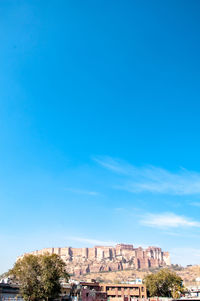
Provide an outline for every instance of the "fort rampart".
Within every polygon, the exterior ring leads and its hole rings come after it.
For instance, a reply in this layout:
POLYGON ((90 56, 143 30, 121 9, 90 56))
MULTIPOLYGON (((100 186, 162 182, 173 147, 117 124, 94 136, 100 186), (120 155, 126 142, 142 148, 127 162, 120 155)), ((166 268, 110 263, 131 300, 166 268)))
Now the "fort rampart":
POLYGON ((110 271, 121 270, 133 268, 138 269, 147 269, 151 267, 155 267, 166 266, 170 265, 170 256, 168 252, 164 252, 161 248, 152 246, 145 249, 141 248, 143 247, 134 248, 134 246, 129 244, 117 244, 115 247, 111 246, 96 246, 92 248, 74 248, 70 247, 58 248, 46 248, 32 252, 30 253, 36 255, 48 253, 51 254, 58 254, 66 263, 67 268, 69 272, 74 274, 79 275, 91 272, 110 271))

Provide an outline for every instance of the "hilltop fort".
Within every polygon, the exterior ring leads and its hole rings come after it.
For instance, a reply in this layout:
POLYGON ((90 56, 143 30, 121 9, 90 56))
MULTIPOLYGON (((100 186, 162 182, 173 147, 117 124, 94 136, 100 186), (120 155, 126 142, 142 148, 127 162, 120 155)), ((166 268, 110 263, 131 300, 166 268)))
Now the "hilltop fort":
POLYGON ((164 252, 161 248, 152 246, 145 249, 141 248, 143 247, 134 248, 134 246, 130 244, 117 244, 115 247, 111 246, 96 246, 92 248, 74 248, 70 247, 52 248, 46 248, 32 252, 30 253, 36 255, 48 253, 51 254, 56 254, 60 255, 65 262, 67 267, 68 272, 77 276, 86 274, 87 273, 93 273, 105 271, 116 271, 130 269, 147 269, 151 267, 156 268, 154 267, 170 266, 170 256, 168 252, 164 252))

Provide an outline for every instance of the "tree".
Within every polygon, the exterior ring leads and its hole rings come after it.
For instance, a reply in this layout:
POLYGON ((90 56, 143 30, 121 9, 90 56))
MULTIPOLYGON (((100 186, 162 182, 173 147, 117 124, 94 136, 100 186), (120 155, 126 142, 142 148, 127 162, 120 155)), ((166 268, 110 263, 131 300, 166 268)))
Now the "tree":
POLYGON ((163 297, 169 297, 178 298, 183 291, 184 289, 182 283, 182 279, 175 272, 171 271, 168 269, 162 269, 155 274, 151 274, 147 275, 144 279, 145 285, 146 283, 147 292, 150 297, 154 296, 163 297))
POLYGON ((22 296, 25 300, 32 301, 54 298, 58 297, 61 291, 61 286, 60 282, 61 278, 62 278, 68 281, 69 275, 65 270, 65 264, 59 256, 55 254, 49 255, 48 253, 44 255, 26 255, 22 258, 17 261, 14 266, 9 272, 19 284, 20 288, 20 292, 22 296))

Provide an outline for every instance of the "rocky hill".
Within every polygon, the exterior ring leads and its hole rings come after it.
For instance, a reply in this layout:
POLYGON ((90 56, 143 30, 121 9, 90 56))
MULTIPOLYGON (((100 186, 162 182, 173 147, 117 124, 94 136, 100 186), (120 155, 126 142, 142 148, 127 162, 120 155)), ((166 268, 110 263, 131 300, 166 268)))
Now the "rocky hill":
MULTIPOLYGON (((73 279, 78 280, 85 281, 89 281, 92 279, 94 279, 100 282, 111 283, 131 282, 137 278, 143 279, 146 275, 151 273, 155 273, 160 269, 164 267, 160 267, 158 268, 152 268, 144 270, 139 270, 133 269, 129 270, 113 271, 107 272, 89 273, 85 275, 82 275, 73 277, 73 279)), ((200 286, 200 282, 195 281, 200 277, 200 265, 188 267, 182 267, 177 265, 173 265, 169 267, 166 267, 171 270, 176 272, 183 280, 185 286, 196 285, 200 286)))

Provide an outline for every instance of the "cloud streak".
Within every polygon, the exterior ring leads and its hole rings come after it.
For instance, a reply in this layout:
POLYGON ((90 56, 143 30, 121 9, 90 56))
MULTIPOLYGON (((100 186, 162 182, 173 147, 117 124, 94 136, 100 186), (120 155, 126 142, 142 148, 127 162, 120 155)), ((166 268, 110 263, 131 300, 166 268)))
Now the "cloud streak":
POLYGON ((74 241, 88 244, 93 246, 96 245, 111 246, 117 245, 116 244, 116 242, 110 241, 102 241, 100 240, 87 238, 79 237, 71 236, 73 237, 68 237, 68 239, 74 241))
POLYGON ((94 159, 98 164, 107 169, 115 173, 124 177, 125 175, 124 183, 121 185, 114 188, 125 190, 133 193, 137 193, 148 192, 158 194, 183 195, 191 195, 200 194, 200 173, 184 169, 180 169, 176 172, 171 172, 162 168, 156 167, 155 166, 137 167, 130 165, 125 162, 108 157, 99 157, 94 159))
POLYGON ((200 228, 200 223, 199 221, 195 221, 186 217, 177 215, 173 213, 163 213, 159 214, 146 214, 140 221, 141 224, 146 226, 158 228, 170 228, 189 227, 195 227, 200 228))
POLYGON ((76 194, 81 194, 86 195, 95 196, 99 195, 99 193, 95 191, 83 190, 84 189, 65 188, 65 190, 76 194))
POLYGON ((110 157, 94 157, 93 160, 103 167, 107 169, 117 173, 120 174, 128 175, 132 174, 134 167, 124 162, 119 161, 121 160, 116 160, 110 157))
POLYGON ((200 256, 200 249, 184 246, 183 246, 179 248, 172 248, 170 251, 172 263, 180 263, 183 265, 189 264, 193 264, 194 265, 199 264, 200 256), (192 257, 191 255, 192 253, 192 257))
POLYGON ((199 207, 200 207, 200 202, 193 202, 189 204, 192 206, 199 207))

